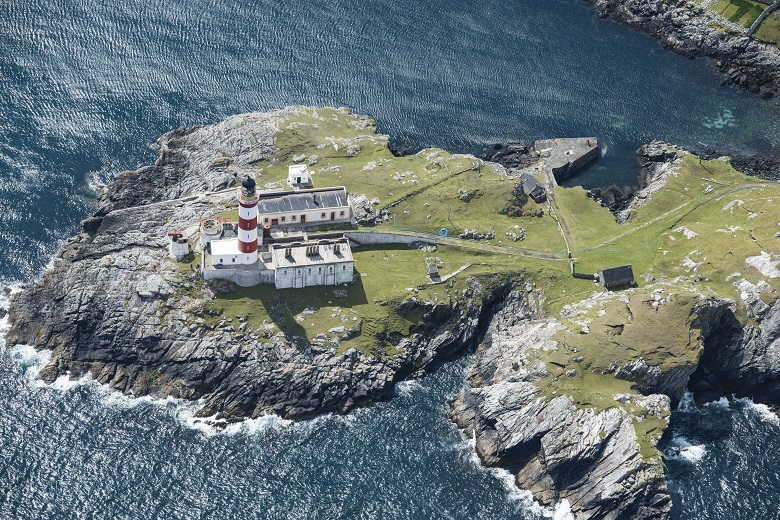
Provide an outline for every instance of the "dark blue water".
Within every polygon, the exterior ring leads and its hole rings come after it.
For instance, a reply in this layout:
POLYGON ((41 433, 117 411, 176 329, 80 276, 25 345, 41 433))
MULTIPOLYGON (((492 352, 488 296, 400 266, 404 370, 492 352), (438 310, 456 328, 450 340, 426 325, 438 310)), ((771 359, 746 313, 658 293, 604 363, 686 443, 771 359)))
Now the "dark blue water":
MULTIPOLYGON (((649 39, 593 17, 589 8, 573 0, 383 2, 364 0, 262 2, 109 0, 6 0, 0 10, 0 286, 35 279, 94 203, 89 180, 107 181, 114 172, 152 162, 156 137, 177 126, 215 122, 230 114, 294 104, 345 105, 376 118, 380 130, 418 146, 433 145, 461 151, 499 140, 598 134, 607 153, 581 180, 585 185, 631 182, 637 171, 632 153, 642 143, 657 137, 684 145, 755 152, 780 150, 780 101, 768 102, 718 86, 718 76, 707 63, 673 56, 649 39)), ((509 494, 501 480, 477 468, 445 416, 445 397, 460 387, 463 368, 455 364, 394 401, 351 416, 228 436, 207 436, 182 424, 178 406, 125 405, 87 384, 65 392, 29 387, 18 362, 5 352, 0 367, 0 517, 61 517, 107 510, 106 517, 211 517, 227 511, 245 516, 395 517, 525 517, 529 508, 509 494)), ((732 495, 770 502, 779 469, 766 450, 778 440, 775 426, 759 421, 755 431, 764 444, 732 449, 746 461, 738 474, 726 474, 732 495)), ((672 487, 681 517, 696 517, 703 502, 711 518, 752 513, 721 497, 722 475, 680 467, 672 487)), ((714 467, 727 466, 732 448, 705 442, 714 467)), ((752 412, 734 409, 736 418, 752 412)))

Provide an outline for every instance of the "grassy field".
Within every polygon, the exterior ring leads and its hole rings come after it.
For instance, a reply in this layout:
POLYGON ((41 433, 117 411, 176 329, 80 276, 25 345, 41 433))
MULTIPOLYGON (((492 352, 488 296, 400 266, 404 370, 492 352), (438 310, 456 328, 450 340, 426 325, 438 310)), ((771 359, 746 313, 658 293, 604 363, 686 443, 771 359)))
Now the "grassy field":
POLYGON ((763 41, 776 44, 776 45, 780 46, 780 12, 776 11, 773 15, 768 17, 762 24, 756 35, 757 38, 763 41))
MULTIPOLYGON (((496 232, 495 240, 479 241, 490 246, 520 247, 552 253, 565 253, 565 245, 557 223, 547 208, 527 201, 526 214, 542 215, 511 217, 501 211, 514 200, 515 179, 508 178, 500 167, 468 156, 454 155, 430 148, 408 157, 393 157, 387 148, 387 136, 377 136, 372 120, 335 109, 307 110, 282 124, 276 142, 279 153, 252 166, 259 185, 281 185, 293 157, 317 155, 317 163, 312 167, 316 187, 343 183, 350 193, 380 198, 380 207, 391 205, 391 221, 378 228, 436 234, 444 226, 453 234, 475 228, 479 233, 496 232), (525 241, 514 242, 507 234, 521 226, 528 232, 525 241), (461 200, 464 193, 469 194, 468 201, 461 200)), ((759 272, 745 267, 745 257, 761 255, 761 251, 776 245, 776 223, 771 218, 773 197, 780 197, 776 183, 760 183, 739 173, 722 160, 703 161, 686 154, 677 174, 669 177, 664 188, 636 210, 625 226, 617 223, 611 213, 586 195, 582 188, 555 188, 556 213, 563 223, 578 273, 594 273, 601 269, 631 263, 640 286, 645 283, 640 275, 648 272, 658 279, 692 276, 719 294, 739 301, 739 292, 729 277, 739 271, 753 285, 764 279, 759 272)), ((585 281, 547 283, 549 273, 565 272, 563 262, 535 260, 488 251, 467 251, 474 243, 464 241, 463 248, 441 247, 437 255, 450 260, 442 270, 443 276, 467 262, 473 264, 459 279, 478 271, 482 265, 499 266, 502 271, 546 273, 538 282, 544 286, 550 314, 589 295, 596 287, 585 281)), ((425 285, 424 252, 399 250, 382 254, 399 256, 391 261, 373 259, 373 253, 356 252, 356 266, 369 302, 402 298, 405 288, 425 285), (388 262, 382 270, 386 285, 371 284, 371 268, 388 262)), ((230 206, 214 208, 223 216, 238 217, 230 206)), ((299 334, 310 337, 315 329, 297 327, 299 334)), ((326 296, 316 298, 317 307, 326 307, 326 296)), ((777 278, 766 281, 776 291, 779 287, 777 278)), ((321 319, 319 323, 332 324, 330 320, 321 319)))
MULTIPOLYGON (((404 300, 413 296, 434 301, 451 302, 461 297, 466 277, 531 272, 535 263, 527 259, 443 246, 433 253, 420 250, 384 246, 354 249, 356 281, 342 286, 327 286, 279 290, 266 286, 235 288, 235 292, 218 294, 203 307, 204 327, 212 327, 226 320, 236 326, 245 318, 248 333, 254 331, 268 336, 282 332, 301 345, 317 339, 317 334, 327 334, 326 346, 333 346, 338 353, 352 347, 369 354, 382 356, 394 353, 390 340, 398 336, 408 336, 411 328, 421 323, 422 314, 399 312, 397 306, 404 300), (459 277, 446 284, 428 285, 426 261, 429 257, 441 262, 440 272, 443 277, 468 263, 472 265, 459 277), (361 333, 336 345, 329 341, 344 335, 350 328, 361 333), (328 332, 341 327, 346 330, 338 332, 328 332), (343 290, 347 296, 338 297, 343 290)), ((565 272, 547 269, 545 274, 547 279, 563 276, 565 272)))
POLYGON ((732 22, 740 24, 748 29, 763 11, 766 5, 749 0, 719 0, 710 7, 710 9, 732 22))
MULTIPOLYGON (((749 28, 766 8, 766 4, 752 0, 719 0, 710 6, 709 9, 730 21, 741 25, 746 28, 749 28)), ((763 41, 780 45, 780 19, 776 14, 767 18, 763 23, 756 35, 757 38, 763 41)))

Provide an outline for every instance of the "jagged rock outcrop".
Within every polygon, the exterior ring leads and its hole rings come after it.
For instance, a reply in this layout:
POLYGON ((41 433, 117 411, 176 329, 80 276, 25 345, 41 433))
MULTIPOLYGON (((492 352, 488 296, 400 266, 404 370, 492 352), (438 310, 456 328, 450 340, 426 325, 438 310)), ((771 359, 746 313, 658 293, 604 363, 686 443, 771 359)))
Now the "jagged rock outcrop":
MULTIPOLYGON (((514 291, 496 313, 476 354, 476 362, 469 376, 469 384, 451 403, 450 416, 467 435, 475 437, 477 454, 485 465, 506 468, 514 474, 518 486, 533 492, 535 498, 548 506, 567 499, 577 519, 667 518, 671 507, 659 457, 644 459, 641 453, 634 426, 637 417, 621 408, 613 407, 600 411, 576 406, 569 394, 546 395, 533 383, 549 376, 544 363, 534 358, 533 349, 549 350, 557 347, 552 337, 560 325, 554 320, 541 319, 532 302, 522 293, 514 291)), ((669 398, 662 395, 652 394, 645 396, 622 396, 658 418, 669 414, 669 398)))
POLYGON ((200 218, 216 211, 200 193, 229 187, 248 165, 275 152, 274 139, 281 121, 303 109, 294 107, 270 112, 235 116, 215 125, 176 130, 160 138, 160 156, 155 165, 123 173, 101 194, 96 213, 83 223, 82 232, 66 244, 51 269, 12 300, 7 344, 21 343, 52 350, 51 361, 39 374, 47 382, 66 374, 76 378, 88 373, 100 382, 127 393, 204 400, 200 415, 231 419, 274 413, 286 418, 306 418, 322 412, 343 412, 388 396, 394 382, 414 374, 419 374, 473 341, 483 311, 501 292, 483 288, 477 279, 470 283, 471 298, 450 303, 407 302, 426 316, 426 323, 396 345, 399 353, 392 357, 370 356, 352 349, 336 355, 335 351, 279 334, 271 337, 259 330, 244 330, 224 321, 209 327, 202 325, 203 305, 212 295, 208 286, 199 289, 199 274, 192 272, 180 273, 181 265, 167 259, 167 231, 195 232, 200 218))
POLYGON ((732 313, 724 314, 713 334, 709 335, 707 344, 696 372, 691 375, 690 388, 698 402, 710 401, 724 396, 750 397, 756 401, 772 405, 780 405, 780 303, 776 300, 770 307, 757 299, 756 304, 761 307, 760 315, 756 316, 760 321, 760 327, 743 326, 732 313))
POLYGON ((594 5, 599 17, 608 18, 638 31, 652 36, 668 49, 689 58, 706 57, 715 60, 718 67, 724 74, 723 84, 731 84, 766 97, 780 90, 780 50, 775 46, 759 42, 741 33, 732 34, 722 28, 722 21, 697 3, 681 0, 674 2, 659 0, 584 0, 594 5))
POLYGON ((780 181, 780 158, 751 155, 751 156, 737 155, 731 157, 730 164, 737 170, 747 175, 758 178, 775 181, 780 181))

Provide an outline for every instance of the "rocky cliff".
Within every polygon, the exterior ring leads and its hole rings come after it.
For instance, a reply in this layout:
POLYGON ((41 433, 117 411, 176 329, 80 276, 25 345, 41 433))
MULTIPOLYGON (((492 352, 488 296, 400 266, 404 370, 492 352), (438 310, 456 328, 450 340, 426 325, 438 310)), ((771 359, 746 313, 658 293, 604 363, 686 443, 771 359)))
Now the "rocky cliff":
MULTIPOLYGON (((779 403, 780 306, 757 303, 761 313, 760 326, 743 326, 733 317, 733 302, 702 294, 691 288, 648 285, 656 296, 658 323, 640 322, 658 336, 655 344, 667 351, 662 358, 642 349, 635 333, 628 330, 638 324, 616 321, 614 315, 599 323, 592 312, 597 306, 610 315, 608 297, 595 297, 569 315, 585 328, 577 336, 596 335, 599 328, 621 329, 597 340, 596 347, 566 336, 567 317, 557 319, 539 313, 520 290, 510 293, 492 317, 464 390, 449 403, 452 420, 476 441, 476 450, 484 465, 505 468, 513 473, 518 487, 530 490, 541 503, 552 506, 565 499, 578 519, 642 519, 669 518, 672 504, 666 488, 663 460, 657 445, 669 421, 671 407, 676 406, 686 388, 694 391, 697 399, 707 401, 730 395, 749 396, 758 402, 779 403), (673 301, 691 289, 695 299, 676 308, 673 301), (688 324, 683 334, 674 334, 674 318, 688 324), (669 315, 658 309, 668 305, 669 315), (606 352, 606 361, 598 360, 606 352), (690 316, 681 315, 688 308, 690 316)), ((633 312, 649 298, 632 290, 620 297, 633 312)))
POLYGON ((485 465, 502 467, 511 470, 520 489, 530 489, 541 503, 552 505, 564 499, 568 501, 577 518, 667 518, 672 503, 666 491, 662 464, 658 456, 645 459, 641 454, 634 424, 646 415, 661 421, 669 415, 669 398, 663 395, 653 394, 644 395, 618 394, 615 401, 634 406, 639 411, 629 412, 629 406, 602 409, 578 406, 573 397, 564 391, 545 395, 537 382, 550 378, 547 364, 538 358, 537 352, 559 348, 552 337, 561 324, 538 315, 530 308, 523 294, 515 291, 493 318, 484 341, 477 351, 475 364, 468 377, 468 385, 451 403, 451 418, 470 436, 475 437, 477 454, 485 465))
POLYGON ((724 21, 698 3, 685 1, 641 0, 584 0, 595 6, 598 16, 610 19, 656 38, 663 46, 677 53, 690 58, 705 57, 713 59, 724 74, 723 84, 732 84, 768 98, 780 89, 780 49, 775 45, 768 44, 749 38, 740 31, 735 31, 724 25, 724 21))
MULTIPOLYGON (((700 403, 732 395, 774 405, 780 403, 780 304, 775 290, 765 281, 747 281, 739 271, 724 277, 738 290, 736 299, 713 292, 718 276, 690 259, 700 251, 694 250, 687 255, 688 275, 661 282, 650 271, 642 275, 648 285, 616 294, 601 293, 566 307, 556 316, 545 315, 529 304, 521 291, 513 291, 492 317, 469 374, 467 386, 450 402, 450 416, 467 436, 475 438, 476 451, 485 465, 505 468, 514 474, 518 487, 531 490, 544 505, 567 499, 577 518, 669 518, 672 504, 666 489, 663 459, 657 445, 669 422, 670 412, 688 389, 700 403)), ((685 152, 656 141, 641 148, 642 186, 628 202, 612 208, 618 221, 626 225, 670 183, 679 184, 686 158, 685 152)), ((743 261, 770 279, 780 276, 775 255, 764 252, 743 261)), ((696 233, 685 227, 673 230, 694 241, 696 233)), ((721 214, 718 222, 733 220, 731 213, 721 214)), ((727 212, 736 204, 725 203, 720 212, 727 212)), ((777 248, 775 243, 761 241, 762 246, 777 248)), ((760 215, 750 212, 746 220, 755 220, 760 215)))

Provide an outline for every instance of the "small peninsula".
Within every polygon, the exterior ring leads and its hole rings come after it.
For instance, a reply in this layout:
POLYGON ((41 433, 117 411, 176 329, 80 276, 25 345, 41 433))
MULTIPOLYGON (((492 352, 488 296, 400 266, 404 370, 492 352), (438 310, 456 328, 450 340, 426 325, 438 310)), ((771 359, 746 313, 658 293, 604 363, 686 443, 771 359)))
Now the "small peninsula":
POLYGON ((96 213, 82 222, 80 233, 65 243, 48 272, 12 298, 7 344, 29 344, 52 353, 38 377, 46 381, 87 376, 130 395, 170 396, 201 401, 199 416, 215 424, 272 414, 295 420, 348 411, 388 397, 395 382, 423 376, 453 354, 475 347, 475 359, 462 390, 447 404, 452 419, 475 443, 482 464, 506 469, 545 506, 567 500, 577 518, 669 518, 671 509, 660 442, 672 410, 688 390, 701 402, 735 394, 773 405, 780 402, 780 251, 780 184, 737 172, 726 157, 704 160, 667 143, 653 142, 640 149, 641 189, 610 211, 585 189, 560 187, 556 182, 599 153, 594 138, 503 145, 490 161, 433 148, 398 157, 370 118, 343 109, 298 107, 233 116, 218 124, 174 130, 159 139, 160 154, 155 164, 121 174, 99 194, 96 213), (296 193, 288 183, 304 164, 314 188, 344 187, 354 219, 315 226, 269 226, 269 237, 237 234, 239 242, 266 240, 283 244, 346 244, 354 270, 349 278, 294 286, 265 283, 234 283, 218 276, 205 281, 203 232, 256 217, 239 209, 259 193, 296 193))

